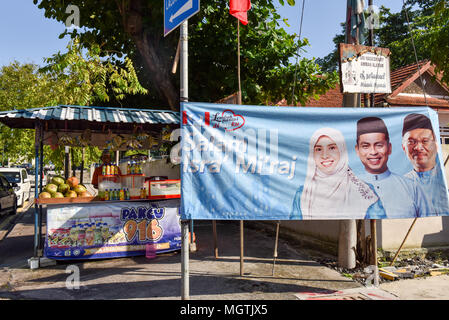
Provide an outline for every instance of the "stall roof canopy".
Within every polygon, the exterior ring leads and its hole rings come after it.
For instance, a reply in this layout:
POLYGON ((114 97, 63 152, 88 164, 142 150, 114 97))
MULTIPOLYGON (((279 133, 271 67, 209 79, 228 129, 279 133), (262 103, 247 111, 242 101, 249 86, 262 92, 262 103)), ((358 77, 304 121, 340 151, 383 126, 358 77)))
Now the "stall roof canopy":
POLYGON ((78 131, 88 129, 95 131, 103 131, 106 129, 111 129, 117 131, 129 131, 138 126, 144 129, 155 129, 162 126, 168 125, 179 126, 180 122, 180 116, 179 112, 164 110, 136 109, 126 108, 115 108, 88 106, 59 105, 48 107, 6 111, 0 112, 0 122, 12 128, 35 129, 35 122, 41 122, 45 125, 44 130, 78 131))

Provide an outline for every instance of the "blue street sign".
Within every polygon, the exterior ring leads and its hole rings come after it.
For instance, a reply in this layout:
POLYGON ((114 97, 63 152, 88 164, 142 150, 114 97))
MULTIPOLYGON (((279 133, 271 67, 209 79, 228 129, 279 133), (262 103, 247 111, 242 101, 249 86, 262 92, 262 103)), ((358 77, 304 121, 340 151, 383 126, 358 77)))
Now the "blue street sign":
POLYGON ((164 36, 165 36, 175 29, 183 22, 195 14, 199 11, 199 0, 164 0, 164 36))

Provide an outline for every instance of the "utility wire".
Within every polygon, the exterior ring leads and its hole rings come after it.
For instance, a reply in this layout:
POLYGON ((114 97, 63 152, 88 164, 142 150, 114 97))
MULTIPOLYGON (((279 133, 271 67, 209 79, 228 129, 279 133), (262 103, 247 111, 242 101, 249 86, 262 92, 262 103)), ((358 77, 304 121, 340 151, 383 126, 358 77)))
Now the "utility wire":
MULTIPOLYGON (((296 60, 295 69, 293 86, 292 95, 292 104, 295 100, 294 99, 296 85, 297 73, 297 68, 298 64, 299 54, 300 47, 298 47, 297 55, 296 60)), ((302 31, 303 20, 304 12, 305 0, 303 0, 302 6, 302 10, 300 24, 299 37, 298 41, 302 40, 301 39, 302 31)))
POLYGON ((405 4, 405 0, 403 0, 403 9, 405 12, 407 23, 411 39, 412 45, 414 52, 415 58, 417 65, 420 80, 422 89, 423 90, 425 103, 427 106, 426 90, 425 92, 424 84, 421 73, 421 69, 419 64, 418 57, 416 49, 412 32, 409 19, 408 12, 407 8, 405 4))

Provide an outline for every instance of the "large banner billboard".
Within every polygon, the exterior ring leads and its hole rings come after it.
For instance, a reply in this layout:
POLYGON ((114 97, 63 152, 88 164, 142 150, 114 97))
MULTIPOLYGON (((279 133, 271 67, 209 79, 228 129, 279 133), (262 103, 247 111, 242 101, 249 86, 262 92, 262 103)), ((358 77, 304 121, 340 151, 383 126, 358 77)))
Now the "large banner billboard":
POLYGON ((182 104, 181 149, 181 219, 274 220, 366 219, 385 219, 441 216, 449 214, 449 206, 447 186, 443 171, 438 119, 436 112, 426 107, 378 108, 322 108, 254 106, 213 104, 188 102, 182 104))
POLYGON ((99 204, 81 204, 49 206, 47 210, 47 231, 44 252, 46 257, 54 259, 90 259, 145 255, 147 244, 152 245, 152 250, 156 253, 179 250, 181 246, 179 211, 179 200, 167 200, 151 202, 106 202, 99 204))

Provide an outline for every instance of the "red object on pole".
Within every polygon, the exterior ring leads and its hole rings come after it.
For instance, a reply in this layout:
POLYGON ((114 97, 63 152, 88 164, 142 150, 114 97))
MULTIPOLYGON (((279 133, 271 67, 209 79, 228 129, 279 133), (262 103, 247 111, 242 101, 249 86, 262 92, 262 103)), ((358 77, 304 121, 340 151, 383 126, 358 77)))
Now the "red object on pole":
POLYGON ((251 4, 250 0, 230 0, 230 14, 238 19, 242 24, 246 25, 248 24, 247 11, 251 9, 251 4))

